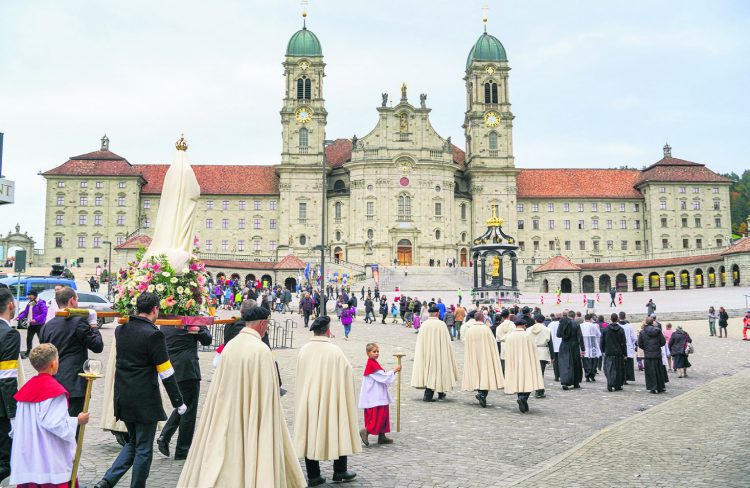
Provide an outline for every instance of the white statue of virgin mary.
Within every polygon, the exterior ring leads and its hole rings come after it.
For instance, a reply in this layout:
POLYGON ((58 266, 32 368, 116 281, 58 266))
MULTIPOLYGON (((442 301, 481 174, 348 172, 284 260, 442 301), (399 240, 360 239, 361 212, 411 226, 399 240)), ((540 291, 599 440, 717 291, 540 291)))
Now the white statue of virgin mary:
POLYGON ((194 219, 200 192, 200 186, 188 160, 186 152, 188 146, 183 136, 176 144, 176 155, 165 176, 155 226, 153 239, 143 259, 164 254, 172 267, 179 275, 188 262, 192 253, 194 234, 194 219))

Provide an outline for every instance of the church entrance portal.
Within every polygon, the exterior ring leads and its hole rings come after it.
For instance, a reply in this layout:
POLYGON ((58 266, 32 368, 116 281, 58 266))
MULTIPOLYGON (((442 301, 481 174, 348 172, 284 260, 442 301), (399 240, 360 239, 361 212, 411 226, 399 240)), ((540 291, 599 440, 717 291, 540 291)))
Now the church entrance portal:
POLYGON ((410 241, 406 239, 398 240, 397 249, 397 257, 399 265, 406 266, 412 264, 412 245, 410 241))
POLYGON ((468 253, 466 248, 462 248, 460 252, 460 259, 459 259, 461 268, 462 267, 467 267, 468 265, 467 261, 468 257, 468 253))

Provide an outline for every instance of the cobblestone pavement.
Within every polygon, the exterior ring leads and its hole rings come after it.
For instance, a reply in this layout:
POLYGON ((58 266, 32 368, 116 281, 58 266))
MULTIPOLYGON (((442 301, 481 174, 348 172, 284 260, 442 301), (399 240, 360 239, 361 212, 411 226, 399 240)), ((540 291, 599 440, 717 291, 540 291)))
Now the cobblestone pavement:
MULTIPOLYGON (((645 390, 643 373, 636 373, 637 382, 619 393, 607 393, 603 376, 595 383, 584 383, 581 390, 564 392, 553 380, 551 369, 546 372, 547 399, 530 400, 530 413, 523 415, 518 412, 515 395, 505 395, 502 391, 490 392, 486 409, 479 408, 473 393, 455 391, 448 394, 447 400, 429 404, 421 402, 422 391, 409 388, 416 335, 413 330, 389 323, 368 325, 358 320, 348 341, 344 340, 343 329, 339 323, 334 324, 335 343, 341 347, 354 366, 356 387, 360 385, 363 368, 366 361, 365 344, 374 341, 380 343, 382 364, 385 368, 394 365, 393 353, 400 347, 405 353, 402 386, 402 432, 396 433, 395 405, 391 408, 393 446, 372 445, 350 459, 350 468, 358 473, 356 481, 346 486, 377 487, 474 487, 503 486, 520 480, 599 431, 719 378, 750 368, 750 342, 742 342, 738 333, 730 331, 730 339, 709 338, 705 322, 680 323, 694 336, 696 352, 688 379, 679 379, 671 373, 666 394, 652 395, 645 390)), ((92 484, 99 480, 120 450, 112 435, 99 429, 103 381, 95 383, 91 407, 92 419, 86 432, 80 476, 82 483, 92 484)), ((294 330, 294 349, 276 350, 284 386, 290 392, 281 399, 291 431, 293 422, 295 365, 299 347, 311 336, 301 325, 301 319, 295 315, 300 327, 294 330)), ((634 418, 630 425, 639 432, 641 441, 619 446, 618 458, 638 457, 643 453, 643 440, 650 432, 661 436, 656 448, 677 450, 673 432, 669 428, 639 427, 641 421, 648 418, 641 415, 634 418)), ((183 463, 161 457, 156 451, 148 486, 158 488, 175 486, 183 463)), ((722 407, 705 408, 684 419, 687 425, 699 421, 708 428, 714 422, 724 422, 737 417, 724 413, 731 411, 724 403, 737 402, 738 410, 741 398, 722 394, 722 407)), ((201 403, 208 391, 213 373, 211 363, 214 353, 200 353, 203 375, 201 403)), ((105 363, 114 329, 110 323, 102 329, 106 349, 98 356, 105 363)), ((716 451, 718 445, 700 443, 692 439, 681 444, 696 450, 697 457, 703 449, 716 451)), ((454 341, 453 345, 461 371, 463 363, 463 343, 454 341)), ((333 471, 330 463, 323 463, 323 475, 330 479, 333 471)), ((662 458, 656 457, 650 459, 652 467, 658 466, 662 458)), ((121 480, 119 486, 129 486, 129 475, 121 480)), ((28 361, 23 361, 28 376, 32 373, 28 361)), ((588 475, 596 476, 597 470, 591 469, 588 475)))
POLYGON ((746 406, 750 400, 750 369, 730 377, 717 379, 700 388, 696 389, 603 430, 569 451, 545 464, 535 473, 511 486, 533 488, 539 486, 598 486, 606 480, 606 486, 651 487, 747 487, 750 479, 750 466, 746 458, 750 442, 747 436, 747 428, 737 426, 745 424, 746 406), (619 455, 634 453, 636 445, 639 455, 619 455), (649 433, 659 433, 654 438, 649 433), (616 457, 616 462, 608 463, 616 457))

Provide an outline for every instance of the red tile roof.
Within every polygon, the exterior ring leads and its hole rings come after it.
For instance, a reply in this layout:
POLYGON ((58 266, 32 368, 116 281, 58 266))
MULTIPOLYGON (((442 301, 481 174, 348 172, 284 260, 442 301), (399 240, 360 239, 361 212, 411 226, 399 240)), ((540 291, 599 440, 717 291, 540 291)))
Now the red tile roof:
MULTIPOLYGON (((276 173, 277 166, 222 165, 191 165, 201 188, 201 195, 279 195, 279 179, 276 173)), ((161 194, 164 178, 169 166, 165 164, 138 164, 133 167, 143 175, 147 182, 141 191, 145 194, 161 194)))
POLYGON ((116 246, 115 249, 138 249, 142 247, 147 249, 153 239, 149 236, 141 234, 137 234, 127 240, 121 244, 116 246))
POLYGON ((281 261, 277 263, 274 269, 280 270, 299 269, 303 269, 306 267, 306 263, 296 256, 294 255, 288 255, 281 260, 281 261))
POLYGON ((626 261, 603 263, 582 263, 578 265, 582 271, 610 270, 644 268, 671 267, 677 267, 723 260, 720 253, 704 255, 680 257, 633 261, 626 261))
POLYGON ((272 270, 274 269, 275 262, 261 261, 254 262, 252 261, 241 261, 219 260, 202 260, 206 267, 214 267, 234 269, 249 269, 272 270))
POLYGON ((244 261, 222 260, 214 260, 208 259, 203 261, 206 266, 213 267, 217 267, 235 269, 251 269, 274 270, 301 270, 305 268, 305 263, 300 259, 293 255, 288 255, 278 262, 258 261, 244 261))
POLYGON ((721 253, 721 255, 727 255, 743 253, 750 253, 750 237, 745 237, 740 239, 731 246, 726 250, 721 253))
POLYGON ((713 172, 702 164, 671 157, 665 157, 643 170, 639 179, 635 185, 640 185, 647 182, 698 182, 721 183, 730 183, 730 180, 713 172))
MULTIPOLYGON (((347 162, 351 161, 353 145, 351 139, 336 139, 332 145, 326 147, 326 155, 327 161, 330 167, 335 168, 341 167, 347 162)), ((452 152, 453 162, 462 168, 464 167, 465 157, 464 151, 452 144, 452 152)))
POLYGON ((331 168, 335 168, 343 166, 344 163, 351 161, 352 153, 352 141, 349 139, 336 139, 332 145, 326 147, 326 161, 331 168))
POLYGON ((99 176, 141 176, 127 160, 116 154, 109 151, 96 151, 89 153, 71 157, 68 161, 57 167, 42 174, 45 176, 66 175, 99 176))
POLYGON ((577 265, 564 256, 559 255, 552 258, 542 265, 537 268, 533 271, 535 273, 549 271, 579 271, 581 268, 577 265))
POLYGON ((634 186, 641 174, 640 170, 620 169, 521 169, 517 178, 517 198, 592 198, 607 199, 612 198, 643 199, 642 195, 634 186))

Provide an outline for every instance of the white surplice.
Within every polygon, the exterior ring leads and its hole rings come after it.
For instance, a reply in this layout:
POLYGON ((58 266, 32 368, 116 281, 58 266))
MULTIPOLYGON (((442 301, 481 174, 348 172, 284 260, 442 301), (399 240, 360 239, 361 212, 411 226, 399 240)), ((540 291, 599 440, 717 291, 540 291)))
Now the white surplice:
POLYGON ((396 378, 395 373, 391 371, 380 370, 364 377, 361 388, 359 403, 358 407, 364 409, 370 408, 378 406, 389 405, 392 403, 392 397, 389 390, 389 385, 393 384, 396 378))
POLYGON ((11 435, 13 439, 11 458, 11 476, 9 481, 11 485, 23 483, 52 484, 63 483, 70 480, 76 447, 76 431, 78 424, 77 418, 68 416, 68 406, 65 394, 40 402, 18 402, 14 426, 11 435))
POLYGON ((551 321, 548 327, 550 331, 553 345, 553 352, 559 353, 560 347, 563 338, 557 337, 557 330, 559 326, 559 321, 555 320, 556 321, 551 321))
POLYGON ((589 358, 597 358, 601 357, 600 344, 601 331, 600 330, 598 324, 586 321, 581 324, 581 331, 585 347, 584 357, 589 358))

